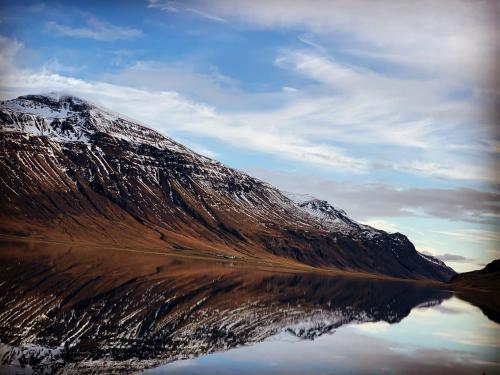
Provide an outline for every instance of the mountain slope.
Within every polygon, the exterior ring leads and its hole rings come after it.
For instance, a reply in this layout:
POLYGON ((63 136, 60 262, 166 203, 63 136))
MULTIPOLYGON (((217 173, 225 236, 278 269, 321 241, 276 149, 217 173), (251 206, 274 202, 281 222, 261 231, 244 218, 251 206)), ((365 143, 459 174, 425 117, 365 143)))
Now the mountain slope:
POLYGON ((447 280, 455 273, 437 259, 420 254, 406 237, 400 233, 391 234, 357 223, 326 202, 309 197, 286 194, 263 182, 198 154, 153 130, 75 97, 51 95, 30 95, 2 102, 0 108, 1 144, 0 167, 0 233, 68 241, 90 242, 108 245, 198 252, 210 255, 286 264, 306 264, 312 266, 369 272, 404 278, 447 280))
POLYGON ((462 298, 480 308, 487 317, 495 322, 500 323, 500 258, 486 265, 483 269, 454 275, 448 283, 450 288, 462 298))
POLYGON ((462 288, 479 290, 483 291, 500 292, 500 259, 497 259, 486 265, 483 269, 459 274, 453 276, 449 283, 452 286, 456 288, 462 288))

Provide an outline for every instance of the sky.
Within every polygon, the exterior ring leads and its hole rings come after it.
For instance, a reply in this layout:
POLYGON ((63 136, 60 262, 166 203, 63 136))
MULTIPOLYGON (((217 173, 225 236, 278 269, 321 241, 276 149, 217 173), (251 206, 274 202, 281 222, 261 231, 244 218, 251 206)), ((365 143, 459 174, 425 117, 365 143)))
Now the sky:
POLYGON ((57 91, 78 96, 142 122, 199 152, 288 191, 313 195, 345 210, 352 218, 375 227, 407 235, 418 250, 437 256, 459 272, 480 268, 500 255, 500 179, 499 175, 500 127, 500 2, 491 0, 399 1, 241 0, 169 1, 155 0, 112 2, 101 1, 41 2, 0 0, 0 99, 9 99, 22 95, 57 91))

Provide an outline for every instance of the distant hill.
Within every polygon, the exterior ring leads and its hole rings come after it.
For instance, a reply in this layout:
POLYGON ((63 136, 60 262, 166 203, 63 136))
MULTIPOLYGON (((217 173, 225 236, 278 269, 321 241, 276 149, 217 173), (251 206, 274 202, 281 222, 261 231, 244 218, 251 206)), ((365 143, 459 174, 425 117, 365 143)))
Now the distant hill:
POLYGON ((500 258, 488 264, 484 269, 454 275, 448 283, 451 289, 455 291, 460 297, 481 308, 485 315, 496 322, 500 323, 500 258))
POLYGON ((490 263, 480 270, 463 273, 453 276, 449 283, 452 287, 459 289, 472 289, 491 292, 500 292, 500 258, 490 263))

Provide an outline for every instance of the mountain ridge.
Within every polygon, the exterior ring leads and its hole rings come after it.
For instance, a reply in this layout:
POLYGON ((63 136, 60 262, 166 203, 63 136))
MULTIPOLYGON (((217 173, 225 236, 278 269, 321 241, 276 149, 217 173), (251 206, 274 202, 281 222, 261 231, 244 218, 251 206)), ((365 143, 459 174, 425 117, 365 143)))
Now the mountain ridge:
POLYGON ((449 288, 455 292, 461 298, 480 308, 487 317, 495 322, 500 323, 500 258, 488 263, 483 269, 466 272, 454 275, 448 282, 449 288))
POLYGON ((255 258, 275 262, 299 263, 317 267, 361 271, 406 278, 447 280, 455 273, 441 261, 419 253, 404 235, 397 233, 392 234, 355 222, 346 213, 319 199, 282 192, 266 183, 197 153, 152 129, 71 95, 27 95, 0 103, 1 141, 3 148, 0 168, 2 201, 5 213, 0 218, 0 232, 74 241, 80 239, 118 245, 167 247, 179 250, 193 249, 232 257, 255 258))

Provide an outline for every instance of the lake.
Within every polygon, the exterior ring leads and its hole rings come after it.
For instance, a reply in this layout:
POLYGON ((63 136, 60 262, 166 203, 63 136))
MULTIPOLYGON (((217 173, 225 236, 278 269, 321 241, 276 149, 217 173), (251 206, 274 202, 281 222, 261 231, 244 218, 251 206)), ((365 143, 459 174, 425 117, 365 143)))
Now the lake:
POLYGON ((486 317, 480 309, 458 298, 443 285, 368 278, 335 276, 318 273, 274 272, 268 268, 256 269, 235 263, 120 249, 101 249, 90 247, 3 241, 0 245, 0 373, 71 373, 218 374, 349 374, 416 373, 491 374, 500 373, 500 325, 486 317))
POLYGON ((493 374, 500 373, 499 351, 500 343, 500 326, 484 317, 479 309, 455 297, 451 297, 441 303, 413 308, 409 315, 399 322, 389 323, 385 321, 361 322, 348 323, 313 339, 297 337, 293 332, 282 331, 256 344, 186 360, 178 361, 143 372, 150 375, 157 374, 308 374, 443 374, 447 372, 455 374, 493 374))

